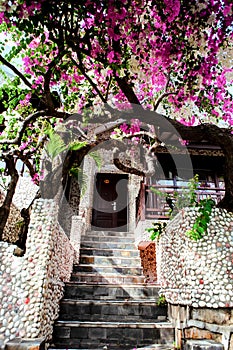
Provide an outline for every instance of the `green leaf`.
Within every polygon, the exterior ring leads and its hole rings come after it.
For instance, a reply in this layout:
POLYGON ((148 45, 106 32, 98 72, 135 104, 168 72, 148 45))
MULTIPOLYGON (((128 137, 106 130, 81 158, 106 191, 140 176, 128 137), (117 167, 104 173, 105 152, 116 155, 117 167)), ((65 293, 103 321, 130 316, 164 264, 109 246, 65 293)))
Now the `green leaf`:
POLYGON ((80 168, 76 167, 72 167, 69 171, 70 175, 77 179, 78 180, 79 180, 80 170, 80 168))
POLYGON ((150 232, 154 232, 154 228, 146 228, 145 230, 150 233, 150 232))
POLYGON ((85 142, 74 141, 73 142, 69 144, 69 150, 74 151, 75 151, 79 150, 87 145, 87 142, 83 141, 85 142))
POLYGON ((54 160, 54 158, 67 149, 67 147, 63 140, 62 139, 58 134, 54 133, 50 135, 50 139, 46 147, 46 150, 51 159, 54 160))
POLYGON ((197 229, 197 232, 201 234, 202 235, 203 235, 205 231, 204 228, 203 229, 200 225, 197 229))
POLYGON ((91 152, 88 154, 95 162, 98 168, 98 170, 99 172, 101 168, 103 163, 102 158, 98 151, 94 151, 92 152, 91 152))

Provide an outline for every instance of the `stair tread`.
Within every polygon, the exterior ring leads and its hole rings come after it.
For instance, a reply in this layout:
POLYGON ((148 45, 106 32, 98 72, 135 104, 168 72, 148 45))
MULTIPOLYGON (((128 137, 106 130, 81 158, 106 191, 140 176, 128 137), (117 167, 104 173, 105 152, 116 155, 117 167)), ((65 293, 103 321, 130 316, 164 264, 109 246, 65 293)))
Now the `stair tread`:
POLYGON ((126 266, 121 267, 113 266, 99 265, 95 265, 91 266, 87 264, 88 265, 83 265, 80 269, 76 269, 78 270, 72 272, 73 275, 79 273, 87 274, 91 273, 95 273, 97 275, 112 275, 117 274, 117 275, 121 274, 123 276, 127 276, 120 270, 124 270, 128 269, 130 272, 129 271, 129 276, 132 276, 136 274, 138 277, 138 272, 142 273, 142 269, 140 268, 135 269, 135 268, 132 267, 132 271, 126 266), (82 269, 86 267, 87 267, 87 271, 82 269), (136 271, 138 271, 133 274, 131 273, 135 270, 136 271), (112 270, 114 271, 110 272, 108 272, 112 270), (88 268, 89 266, 89 270, 88 268))
POLYGON ((77 327, 81 326, 92 327, 101 327, 110 328, 114 327, 119 328, 163 328, 173 328, 173 326, 171 322, 167 321, 160 321, 152 323, 150 322, 127 322, 97 321, 69 321, 57 320, 55 324, 55 326, 59 326, 60 327, 64 326, 69 327, 77 327))
MULTIPOLYGON (((114 284, 108 283, 103 283, 101 286, 111 287, 115 288, 119 287, 124 289, 125 288, 131 288, 135 289, 135 284, 132 283, 128 284, 122 284, 118 283, 114 284)), ((138 283, 136 287, 154 288, 156 288, 160 289, 161 287, 159 283, 150 284, 144 283, 138 283)), ((70 281, 65 283, 67 284, 65 285, 72 285, 70 286, 76 285, 80 285, 80 282, 78 281, 70 281)), ((99 287, 96 284, 96 282, 87 282, 85 283, 81 283, 81 285, 85 284, 85 286, 95 286, 99 287)))
POLYGON ((104 232, 111 234, 116 234, 116 233, 120 234, 124 234, 128 235, 129 234, 133 235, 133 231, 116 231, 112 230, 114 231, 108 230, 90 230, 85 232, 87 233, 85 234, 93 233, 97 233, 95 234, 101 233, 99 232, 106 233, 104 232))
POLYGON ((95 255, 81 254, 81 257, 92 257, 112 259, 112 258, 121 259, 134 260, 134 261, 136 260, 141 261, 140 258, 141 257, 132 257, 122 256, 118 256, 110 255, 112 256, 99 255, 95 255))
POLYGON ((118 238, 127 238, 127 239, 132 241, 133 243, 135 240, 135 238, 133 234, 125 235, 121 234, 121 235, 112 234, 108 235, 110 234, 106 234, 100 233, 102 234, 89 233, 91 234, 88 234, 84 236, 82 236, 84 240, 87 237, 98 237, 113 238, 117 239, 118 238))
POLYGON ((133 251, 136 252, 136 251, 140 254, 138 250, 133 247, 133 245, 130 247, 128 243, 127 247, 123 247, 123 245, 125 246, 126 244, 122 244, 122 245, 115 243, 114 245, 113 243, 110 245, 105 242, 99 242, 89 241, 91 242, 84 244, 86 245, 81 245, 81 250, 88 250, 86 249, 93 250, 100 250, 109 251, 121 250, 133 252, 133 251), (90 243, 92 244, 89 244, 90 243))
MULTIPOLYGON (((80 267, 84 267, 88 266, 98 268, 96 267, 103 268, 108 268, 113 267, 117 269, 117 268, 121 269, 120 268, 139 269, 141 270, 142 268, 143 267, 139 266, 134 267, 136 266, 120 265, 106 265, 108 266, 104 265, 96 264, 85 263, 81 263, 81 264, 75 266, 74 269, 78 269, 80 267)), ((77 271, 73 271, 74 274, 77 271)))
POLYGON ((130 277, 145 277, 142 275, 137 275, 127 274, 123 275, 122 273, 106 273, 99 275, 101 274, 90 272, 84 272, 80 271, 80 272, 77 271, 72 273, 72 276, 89 276, 87 277, 93 276, 98 277, 96 276, 109 277, 118 277, 122 276, 123 278, 130 277))
POLYGON ((83 300, 76 300, 68 298, 63 298, 65 299, 62 299, 61 303, 80 304, 115 304, 113 305, 120 304, 124 304, 128 303, 133 304, 138 304, 156 305, 154 304, 158 301, 155 299, 148 299, 150 300, 144 299, 134 299, 132 300, 131 298, 122 300, 109 299, 107 300, 95 300, 91 299, 83 300))
MULTIPOLYGON (((137 244, 136 246, 134 242, 129 242, 127 243, 123 242, 119 242, 118 239, 114 241, 115 240, 107 241, 109 240, 99 242, 93 241, 95 242, 90 241, 87 239, 88 240, 82 239, 81 240, 81 246, 85 244, 96 243, 100 243, 108 245, 111 244, 118 244, 116 245, 126 244, 131 245, 137 248, 137 244)), ((97 236, 92 236, 95 237, 97 236)))
POLYGON ((110 251, 108 250, 115 251, 127 251, 127 252, 129 251, 138 252, 138 249, 118 248, 110 248, 112 247, 104 248, 88 247, 82 247, 81 245, 81 250, 97 250, 110 251))
MULTIPOLYGON (((173 350, 174 348, 173 344, 156 344, 147 346, 140 347, 137 347, 138 350, 173 350)), ((67 348, 69 347, 61 348, 49 347, 48 350, 65 350, 89 350, 91 349, 89 348, 67 348)), ((100 348, 92 348, 91 350, 103 350, 104 348, 102 347, 100 348)), ((108 350, 108 347, 105 349, 108 350)))

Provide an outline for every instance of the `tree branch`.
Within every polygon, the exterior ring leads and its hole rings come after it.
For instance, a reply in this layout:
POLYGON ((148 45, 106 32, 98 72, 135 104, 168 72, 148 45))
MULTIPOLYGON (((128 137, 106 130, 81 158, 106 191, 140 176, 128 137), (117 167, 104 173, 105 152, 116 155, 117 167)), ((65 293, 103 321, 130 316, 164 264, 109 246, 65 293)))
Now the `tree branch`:
POLYGON ((164 93, 156 100, 154 108, 154 111, 156 111, 163 99, 168 96, 172 95, 176 95, 178 93, 174 92, 166 92, 164 93))
POLYGON ((49 63, 47 71, 44 76, 44 90, 47 107, 51 110, 54 110, 54 104, 52 99, 50 87, 50 83, 52 75, 52 70, 56 65, 57 58, 61 60, 63 56, 64 56, 66 52, 64 51, 61 52, 59 52, 57 56, 49 63))
POLYGON ((168 88, 170 81, 170 72, 167 77, 167 80, 166 85, 164 91, 164 93, 159 97, 155 103, 154 110, 155 112, 159 106, 159 105, 165 97, 166 97, 170 95, 177 94, 177 92, 169 92, 168 91, 167 92, 168 88))
POLYGON ((110 76, 108 83, 107 89, 106 92, 105 99, 107 102, 110 87, 112 80, 112 76, 110 76))
POLYGON ((119 154, 120 156, 120 150, 119 148, 115 148, 113 152, 113 162, 116 167, 122 171, 128 173, 133 174, 139 176, 147 177, 151 177, 155 172, 154 162, 155 160, 154 156, 150 155, 150 151, 148 150, 146 151, 145 158, 145 162, 147 165, 147 169, 143 170, 139 170, 140 166, 139 164, 137 168, 131 166, 130 164, 123 164, 123 163, 120 159, 119 154))
POLYGON ((1 62, 6 66, 12 70, 25 84, 26 85, 31 89, 32 89, 32 85, 18 69, 10 63, 1 55, 0 56, 0 62, 1 62))
POLYGON ((128 134, 123 137, 125 139, 130 139, 136 137, 144 137, 146 136, 152 139, 157 141, 160 145, 160 142, 155 134, 150 133, 152 132, 142 131, 138 131, 140 132, 136 132, 132 134, 128 134))
POLYGON ((35 175, 35 171, 33 166, 30 162, 27 156, 22 154, 20 151, 16 150, 14 153, 26 166, 28 169, 31 177, 33 177, 35 175))
POLYGON ((18 132, 18 135, 13 139, 0 139, 0 144, 9 144, 7 145, 14 144, 18 144, 20 143, 24 132, 28 124, 32 122, 37 118, 39 117, 43 117, 46 115, 46 111, 39 111, 29 115, 24 121, 21 127, 18 132))
POLYGON ((126 77, 120 77, 115 74, 115 78, 120 88, 125 95, 129 102, 136 105, 140 105, 140 102, 137 97, 132 88, 128 82, 126 77))
POLYGON ((105 97, 104 97, 100 91, 97 86, 85 71, 85 69, 80 59, 80 64, 79 64, 71 57, 70 56, 71 61, 75 64, 82 74, 83 74, 90 84, 94 89, 95 90, 102 101, 103 103, 107 103, 107 101, 105 97))

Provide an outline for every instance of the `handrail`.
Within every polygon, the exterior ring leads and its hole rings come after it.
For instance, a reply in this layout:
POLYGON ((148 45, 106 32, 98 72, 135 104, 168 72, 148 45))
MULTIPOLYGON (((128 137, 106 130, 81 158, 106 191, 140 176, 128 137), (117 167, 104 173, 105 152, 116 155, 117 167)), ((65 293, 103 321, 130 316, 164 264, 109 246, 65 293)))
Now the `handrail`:
MULTIPOLYGON (((169 206, 166 200, 165 196, 161 196, 153 192, 150 188, 155 188, 159 190, 172 196, 176 192, 181 192, 182 190, 186 190, 189 188, 186 186, 172 185, 168 185, 154 184, 148 185, 143 184, 140 193, 140 201, 138 213, 140 213, 140 218, 138 215, 137 220, 154 219, 168 219, 169 206)), ((196 191, 198 200, 203 199, 210 197, 217 203, 223 198, 225 193, 225 189, 220 187, 214 187, 210 183, 210 187, 206 186, 199 186, 196 191)))
MULTIPOLYGON (((180 190, 184 189, 188 189, 188 186, 168 185, 153 184, 149 185, 145 185, 148 187, 163 188, 165 188, 180 189, 180 190)), ((220 190, 225 192, 225 189, 221 187, 214 187, 204 186, 200 186, 196 189, 199 191, 200 190, 220 190)))

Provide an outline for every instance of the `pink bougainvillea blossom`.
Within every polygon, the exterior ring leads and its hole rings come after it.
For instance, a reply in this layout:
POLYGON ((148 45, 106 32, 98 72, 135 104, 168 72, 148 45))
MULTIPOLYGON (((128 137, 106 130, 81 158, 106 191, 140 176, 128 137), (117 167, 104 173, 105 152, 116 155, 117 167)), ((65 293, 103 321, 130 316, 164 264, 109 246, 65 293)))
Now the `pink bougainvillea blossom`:
POLYGON ((42 179, 43 181, 44 176, 42 172, 42 174, 35 173, 33 177, 32 178, 32 182, 37 185, 39 185, 39 183, 42 179))

